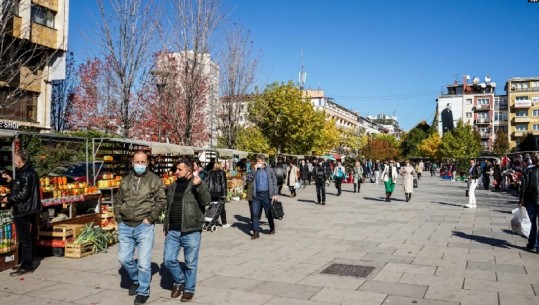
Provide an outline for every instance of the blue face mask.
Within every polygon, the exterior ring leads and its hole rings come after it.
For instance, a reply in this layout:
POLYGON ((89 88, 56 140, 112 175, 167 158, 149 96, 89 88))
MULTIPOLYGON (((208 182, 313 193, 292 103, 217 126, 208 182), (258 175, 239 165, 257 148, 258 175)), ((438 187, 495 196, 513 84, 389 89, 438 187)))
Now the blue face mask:
POLYGON ((137 175, 143 175, 147 168, 147 165, 139 164, 135 164, 134 166, 134 170, 137 175))

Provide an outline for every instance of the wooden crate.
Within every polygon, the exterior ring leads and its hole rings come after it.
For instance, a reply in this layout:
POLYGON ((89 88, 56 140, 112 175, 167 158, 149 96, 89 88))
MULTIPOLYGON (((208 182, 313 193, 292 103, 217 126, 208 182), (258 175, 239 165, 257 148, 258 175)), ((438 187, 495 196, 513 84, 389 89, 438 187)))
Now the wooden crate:
POLYGON ((71 243, 73 242, 68 242, 67 244, 66 242, 64 256, 70 258, 80 258, 88 256, 93 254, 93 247, 92 243, 76 244, 71 243))
POLYGON ((38 234, 38 238, 41 239, 41 237, 46 237, 61 238, 61 240, 65 241, 66 239, 71 238, 74 234, 74 229, 70 227, 68 227, 61 225, 53 225, 53 227, 51 231, 47 230, 40 230, 38 234))

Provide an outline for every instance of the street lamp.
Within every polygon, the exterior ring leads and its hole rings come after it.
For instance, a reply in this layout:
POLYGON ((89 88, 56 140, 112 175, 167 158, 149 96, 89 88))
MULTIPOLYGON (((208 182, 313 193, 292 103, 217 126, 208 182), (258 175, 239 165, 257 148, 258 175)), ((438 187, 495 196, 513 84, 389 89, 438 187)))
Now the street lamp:
POLYGON ((155 70, 151 72, 152 76, 154 80, 154 82, 158 90, 159 97, 158 104, 158 142, 161 142, 161 125, 162 117, 161 112, 162 114, 161 108, 162 92, 163 92, 166 85, 167 78, 169 74, 168 72, 167 72, 155 70))

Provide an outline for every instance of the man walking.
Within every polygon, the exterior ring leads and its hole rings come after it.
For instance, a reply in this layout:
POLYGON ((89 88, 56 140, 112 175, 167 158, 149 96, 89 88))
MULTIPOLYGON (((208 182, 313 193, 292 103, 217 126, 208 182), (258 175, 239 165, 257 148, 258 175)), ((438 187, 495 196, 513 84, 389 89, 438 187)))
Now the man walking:
POLYGON ((253 188, 252 192, 253 198, 252 210, 253 220, 253 233, 250 239, 258 239, 261 229, 259 225, 260 217, 260 209, 264 207, 265 214, 268 220, 268 223, 270 227, 270 234, 275 234, 275 228, 274 219, 270 209, 272 202, 270 201, 277 199, 277 179, 274 171, 266 164, 264 155, 260 153, 257 157, 257 162, 255 166, 255 171, 250 174, 248 181, 253 183, 253 188))
POLYGON ((325 205, 326 203, 325 181, 326 181, 328 177, 323 158, 319 158, 319 163, 314 167, 313 171, 313 175, 315 178, 315 182, 317 197, 317 204, 325 205))
MULTIPOLYGON (((187 302, 193 299, 195 292, 199 252, 201 241, 201 233, 205 218, 204 214, 205 206, 209 205, 212 197, 210 190, 200 177, 193 175, 193 164, 187 159, 182 159, 175 165, 177 181, 170 186, 167 195, 167 203, 166 216, 163 228, 165 233, 164 258, 165 267, 169 270, 174 282, 170 298, 177 298, 183 293, 180 302, 187 302), (185 270, 181 269, 178 260, 181 248, 184 252, 185 270)), ((222 171, 218 162, 208 176, 218 171, 222 171)))
POLYGON ((166 201, 164 186, 161 179, 148 169, 148 155, 143 151, 137 151, 134 155, 132 160, 133 170, 124 178, 116 195, 114 211, 116 220, 118 224, 119 241, 118 258, 122 266, 127 272, 133 283, 129 289, 129 295, 136 295, 134 304, 145 304, 150 295, 151 269, 151 254, 153 246, 155 231, 155 222, 165 207, 166 201), (134 260, 135 248, 138 248, 138 266, 134 260))
POLYGON ((539 252, 538 233, 539 200, 539 165, 539 154, 532 157, 535 166, 527 168, 522 175, 522 182, 519 197, 519 205, 525 207, 531 222, 531 230, 528 238, 527 249, 534 252, 539 252))
POLYGON ((285 181, 287 177, 286 172, 286 166, 281 158, 277 163, 274 168, 274 171, 276 175, 278 188, 278 194, 281 195, 282 188, 285 181))
POLYGON ((11 193, 2 199, 2 203, 9 207, 13 207, 13 214, 16 231, 22 258, 21 262, 17 270, 10 273, 10 276, 19 276, 33 272, 34 268, 33 263, 33 250, 31 240, 31 228, 35 224, 36 214, 40 211, 41 205, 39 190, 40 188, 38 175, 30 163, 28 153, 24 151, 19 151, 15 153, 14 159, 16 174, 16 178, 12 181, 12 177, 5 173, 1 176, 11 183, 11 193))

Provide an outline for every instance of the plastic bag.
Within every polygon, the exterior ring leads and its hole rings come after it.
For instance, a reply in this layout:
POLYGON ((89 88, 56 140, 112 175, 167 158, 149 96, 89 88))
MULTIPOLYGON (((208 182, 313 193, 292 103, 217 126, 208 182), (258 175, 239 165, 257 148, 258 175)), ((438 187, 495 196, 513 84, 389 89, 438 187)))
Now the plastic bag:
POLYGON ((527 238, 528 238, 531 230, 531 222, 525 207, 520 207, 513 210, 512 209, 512 213, 514 216, 511 221, 511 227, 513 231, 517 234, 519 234, 523 235, 527 238))
POLYGON ((294 188, 297 190, 301 188, 301 184, 298 180, 296 183, 295 181, 295 185, 294 188))

